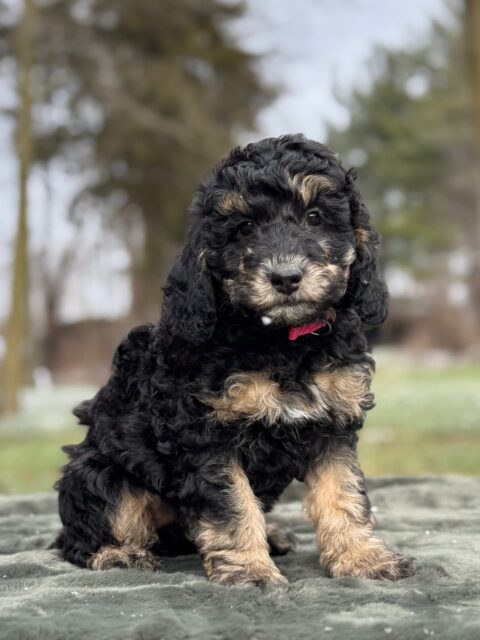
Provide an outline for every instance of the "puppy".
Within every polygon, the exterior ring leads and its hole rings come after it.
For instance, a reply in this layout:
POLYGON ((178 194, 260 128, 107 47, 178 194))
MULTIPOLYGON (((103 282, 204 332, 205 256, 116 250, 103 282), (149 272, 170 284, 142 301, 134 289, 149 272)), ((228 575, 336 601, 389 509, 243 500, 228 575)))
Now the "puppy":
POLYGON ((332 576, 396 579, 414 574, 414 561, 388 548, 374 533, 372 514, 356 452, 357 433, 374 401, 369 386, 374 365, 363 331, 381 324, 387 315, 387 290, 379 275, 377 261, 379 242, 350 171, 346 172, 333 151, 298 134, 263 140, 232 151, 200 186, 189 211, 191 222, 186 244, 167 280, 161 318, 157 325, 135 328, 116 350, 110 380, 92 399, 81 404, 74 413, 88 429, 83 443, 64 448, 70 458, 57 485, 63 530, 59 539, 65 560, 97 570, 118 567, 156 568, 159 556, 198 551, 209 579, 222 584, 280 584, 286 582, 271 558, 271 552, 285 552, 293 545, 287 533, 266 527, 265 515, 294 478, 306 482, 306 508, 315 528, 323 568, 332 576))

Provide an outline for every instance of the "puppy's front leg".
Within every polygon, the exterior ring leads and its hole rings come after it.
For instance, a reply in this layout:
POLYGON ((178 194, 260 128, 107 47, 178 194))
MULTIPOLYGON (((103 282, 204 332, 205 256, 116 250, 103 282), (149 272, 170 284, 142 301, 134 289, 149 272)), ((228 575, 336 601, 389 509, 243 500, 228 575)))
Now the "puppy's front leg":
POLYGON ((321 564, 333 577, 344 576, 354 576, 395 580, 412 575, 416 572, 413 559, 403 556, 387 547, 383 541, 374 535, 370 503, 365 490, 364 478, 358 464, 355 446, 346 441, 330 442, 311 464, 305 479, 308 489, 306 503, 307 509, 316 529, 321 564))
POLYGON ((287 579, 281 574, 270 557, 264 514, 252 490, 246 475, 238 465, 233 464, 229 473, 229 483, 224 492, 225 502, 225 517, 201 516, 192 528, 193 536, 202 558, 207 575, 211 581, 227 585, 254 584, 258 585, 287 583, 287 579))

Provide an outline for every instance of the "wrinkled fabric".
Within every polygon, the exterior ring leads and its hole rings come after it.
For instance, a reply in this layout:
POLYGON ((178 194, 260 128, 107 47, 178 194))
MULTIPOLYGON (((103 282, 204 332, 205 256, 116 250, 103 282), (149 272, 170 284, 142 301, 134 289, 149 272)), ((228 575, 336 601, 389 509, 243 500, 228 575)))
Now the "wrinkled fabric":
POLYGON ((275 560, 290 582, 286 588, 222 587, 207 582, 198 556, 165 559, 161 572, 115 569, 98 573, 76 567, 61 560, 58 551, 47 549, 59 528, 55 494, 0 497, 0 638, 11 640, 166 639, 321 639, 398 639, 413 640, 423 638, 474 640, 480 639, 480 479, 454 478, 390 478, 373 479, 368 483, 379 534, 391 545, 417 558, 417 576, 394 583, 348 578, 332 579, 319 567, 312 526, 305 518, 300 499, 303 489, 300 484, 292 487, 272 515, 272 519, 294 530, 299 540, 297 552, 275 560))

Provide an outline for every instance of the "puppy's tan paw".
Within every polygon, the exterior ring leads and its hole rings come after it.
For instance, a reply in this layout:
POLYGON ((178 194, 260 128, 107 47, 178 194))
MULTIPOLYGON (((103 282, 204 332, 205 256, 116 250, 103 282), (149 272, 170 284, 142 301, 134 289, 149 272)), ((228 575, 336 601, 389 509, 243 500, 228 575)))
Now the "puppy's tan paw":
POLYGON ((374 549, 356 549, 354 552, 348 551, 338 557, 333 563, 325 567, 332 577, 353 576, 364 578, 389 580, 393 581, 412 576, 416 574, 416 568, 414 559, 410 557, 402 555, 390 549, 384 545, 377 543, 373 545, 374 549))
POLYGON ((377 568, 372 578, 390 580, 394 581, 415 575, 416 571, 416 566, 414 558, 396 553, 393 553, 392 559, 377 568))
POLYGON ((212 572, 209 577, 210 581, 227 586, 240 586, 251 585, 260 587, 264 587, 268 585, 284 585, 288 583, 287 578, 282 575, 276 567, 247 567, 227 565, 218 565, 212 572))
POLYGON ((87 566, 94 570, 107 570, 115 568, 120 568, 124 569, 131 568, 135 568, 145 570, 155 570, 160 568, 161 564, 159 560, 148 550, 129 546, 118 547, 104 546, 96 553, 91 556, 87 566))

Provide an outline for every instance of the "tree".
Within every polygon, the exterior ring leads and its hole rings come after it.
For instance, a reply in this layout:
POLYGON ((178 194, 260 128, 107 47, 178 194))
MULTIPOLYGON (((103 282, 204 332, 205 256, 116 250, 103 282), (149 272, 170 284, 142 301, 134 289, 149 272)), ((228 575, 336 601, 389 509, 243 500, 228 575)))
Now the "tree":
POLYGON ((480 187, 478 183, 478 175, 480 171, 480 2, 477 0, 466 0, 466 38, 469 60, 469 67, 472 91, 472 105, 475 123, 476 141, 476 160, 477 178, 475 194, 476 223, 473 228, 471 236, 476 243, 477 249, 474 256, 470 286, 473 296, 479 309, 480 309, 480 268, 480 187))
POLYGON ((480 154, 480 3, 476 0, 465 0, 466 9, 465 13, 466 17, 466 37, 468 49, 471 77, 472 91, 474 102, 474 109, 477 140, 477 144, 480 154))
POLYGON ((243 4, 210 0, 121 0, 50 0, 42 4, 36 43, 40 110, 35 136, 38 162, 47 162, 53 157, 60 159, 85 178, 72 205, 72 216, 78 219, 90 215, 97 215, 124 238, 131 251, 133 267, 134 309, 138 316, 151 319, 157 315, 165 270, 184 234, 186 206, 199 179, 234 144, 240 132, 253 128, 257 111, 273 96, 272 91, 264 88, 255 70, 255 58, 238 48, 228 30, 228 23, 243 12, 243 4), (52 121, 49 113, 60 112, 59 118, 52 121))
POLYGON ((32 104, 31 85, 34 14, 33 0, 25 0, 17 41, 17 57, 19 62, 18 75, 18 109, 16 133, 16 147, 19 164, 19 179, 18 222, 14 254, 11 308, 8 322, 4 376, 4 394, 3 409, 6 414, 16 411, 18 406, 18 392, 24 381, 25 358, 28 345, 27 333, 28 321, 28 228, 27 224, 28 204, 27 188, 32 156, 32 131, 31 114, 32 104))
POLYGON ((346 129, 330 128, 329 141, 349 163, 359 163, 360 182, 384 238, 384 251, 389 264, 396 263, 422 277, 438 273, 438 265, 449 251, 461 250, 471 263, 469 283, 472 305, 480 326, 480 297, 474 293, 480 285, 480 271, 473 268, 478 256, 479 234, 479 216, 477 204, 478 165, 475 145, 474 122, 464 29, 464 14, 460 12, 445 24, 434 22, 425 44, 409 51, 390 51, 382 48, 375 54, 371 84, 367 89, 354 91, 346 100, 352 120, 346 129))

